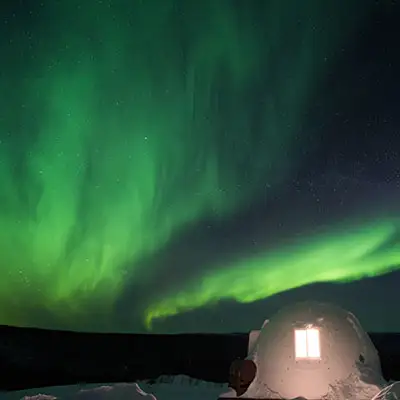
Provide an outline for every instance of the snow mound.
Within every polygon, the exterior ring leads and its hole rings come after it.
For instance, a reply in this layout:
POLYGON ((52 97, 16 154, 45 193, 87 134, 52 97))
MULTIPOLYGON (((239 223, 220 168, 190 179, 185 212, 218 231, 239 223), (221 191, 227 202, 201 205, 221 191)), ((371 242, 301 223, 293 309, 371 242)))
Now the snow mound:
POLYGON ((34 389, 27 391, 19 391, 0 394, 0 400, 109 400, 201 400, 213 400, 217 399, 221 391, 227 390, 227 385, 216 384, 193 379, 189 377, 180 375, 178 376, 162 376, 154 383, 144 382, 95 385, 81 385, 54 387, 50 388, 34 389))
MULTIPOLYGON (((354 315, 336 306, 313 302, 304 302, 283 309, 269 321, 266 321, 250 349, 248 358, 256 364, 257 370, 255 378, 241 398, 263 399, 304 397, 308 399, 345 400, 355 399, 360 400, 371 399, 387 385, 382 376, 379 356, 372 342, 354 315)), ((220 397, 236 397, 236 392, 230 391, 220 397)))

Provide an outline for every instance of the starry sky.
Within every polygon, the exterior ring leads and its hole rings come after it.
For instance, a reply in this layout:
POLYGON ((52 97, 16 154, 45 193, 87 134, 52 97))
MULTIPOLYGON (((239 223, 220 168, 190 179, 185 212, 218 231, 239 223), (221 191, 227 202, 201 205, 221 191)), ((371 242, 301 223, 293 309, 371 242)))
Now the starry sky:
POLYGON ((0 15, 1 87, 0 131, 0 324, 99 331, 164 332, 228 332, 255 329, 278 308, 296 300, 313 299, 334 302, 353 311, 368 330, 400 331, 400 321, 394 317, 400 280, 399 205, 400 185, 400 60, 398 49, 400 6, 394 1, 350 0, 218 0, 46 0, 40 1, 3 1, 0 15))

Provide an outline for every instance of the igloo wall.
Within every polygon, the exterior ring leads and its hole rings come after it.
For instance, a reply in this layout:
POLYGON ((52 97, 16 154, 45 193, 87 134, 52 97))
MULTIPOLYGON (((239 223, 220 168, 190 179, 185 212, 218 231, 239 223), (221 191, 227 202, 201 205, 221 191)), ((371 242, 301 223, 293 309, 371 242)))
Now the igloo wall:
MULTIPOLYGON (((272 319, 264 324, 257 339, 251 347, 248 358, 254 361, 257 367, 256 377, 246 392, 240 398, 267 399, 303 397, 310 400, 326 398, 344 398, 348 400, 354 397, 359 400, 372 398, 385 384, 382 377, 379 356, 369 337, 364 331, 354 315, 336 306, 315 302, 304 302, 287 307, 278 312, 272 319), (319 334, 319 353, 315 358, 296 357, 295 338, 295 330, 317 330, 319 334)), ((232 396, 232 393, 225 396, 232 396)))

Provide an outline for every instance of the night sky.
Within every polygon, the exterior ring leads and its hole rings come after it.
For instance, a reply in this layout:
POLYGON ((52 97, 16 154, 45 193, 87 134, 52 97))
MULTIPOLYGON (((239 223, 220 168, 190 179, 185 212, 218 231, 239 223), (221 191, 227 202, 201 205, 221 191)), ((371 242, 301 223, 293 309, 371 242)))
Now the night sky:
POLYGON ((62 0, 8 0, 0 5, 0 103, 0 323, 57 328, 109 331, 191 332, 196 331, 229 332, 257 329, 272 312, 294 300, 315 299, 333 302, 353 311, 368 330, 400 331, 400 318, 396 315, 400 282, 400 6, 395 1, 345 0, 62 0))

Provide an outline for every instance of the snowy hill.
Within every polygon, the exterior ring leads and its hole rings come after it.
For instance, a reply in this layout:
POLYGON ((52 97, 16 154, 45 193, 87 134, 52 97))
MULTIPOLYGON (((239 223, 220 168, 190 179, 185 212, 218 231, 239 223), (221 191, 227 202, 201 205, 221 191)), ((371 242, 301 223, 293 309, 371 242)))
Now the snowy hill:
POLYGON ((30 400, 70 400, 74 399, 79 400, 151 400, 216 400, 221 393, 227 391, 227 385, 215 384, 191 379, 185 376, 170 377, 166 376, 158 380, 159 383, 151 384, 144 382, 139 382, 138 384, 128 383, 97 385, 67 386, 37 389, 33 389, 28 391, 19 391, 0 394, 0 400, 17 400, 21 399, 30 400))

